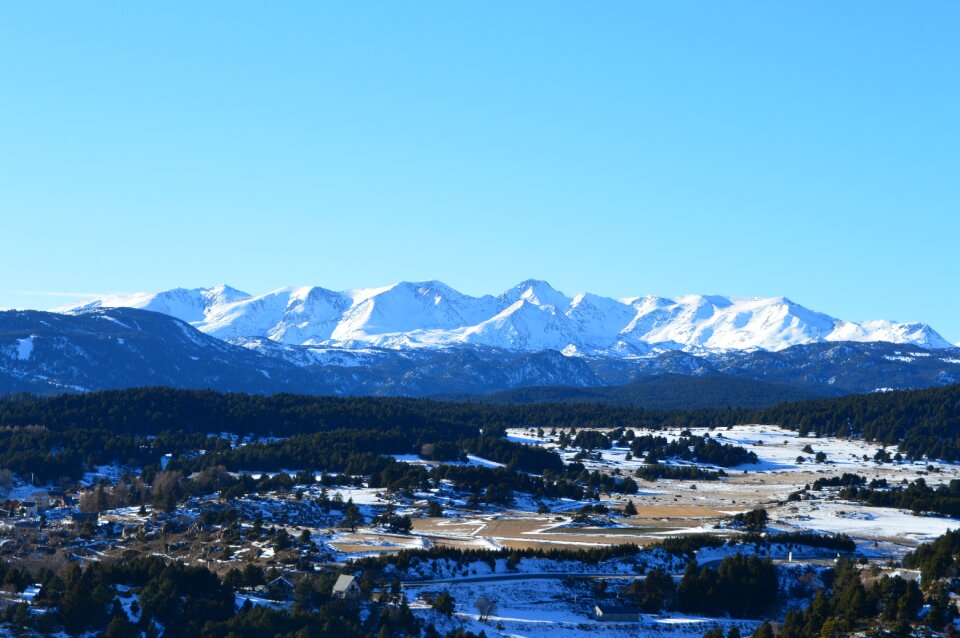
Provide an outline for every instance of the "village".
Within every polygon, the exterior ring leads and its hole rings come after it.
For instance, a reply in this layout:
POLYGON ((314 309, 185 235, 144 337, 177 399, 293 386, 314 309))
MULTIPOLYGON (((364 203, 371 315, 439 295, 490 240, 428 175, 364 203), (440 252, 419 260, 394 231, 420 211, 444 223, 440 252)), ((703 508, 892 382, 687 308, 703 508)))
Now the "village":
MULTIPOLYGON (((799 437, 793 432, 770 426, 738 426, 712 435, 755 452, 759 463, 727 470, 727 478, 712 481, 660 480, 642 483, 636 494, 602 494, 600 501, 517 496, 509 506, 470 504, 470 495, 443 484, 428 492, 323 484, 323 475, 290 470, 282 488, 225 499, 216 493, 190 498, 167 509, 152 504, 114 507, 119 468, 104 468, 70 489, 16 487, 3 503, 0 524, 0 558, 33 570, 151 556, 207 567, 236 588, 238 609, 248 604, 288 609, 305 591, 323 587, 326 595, 350 605, 404 606, 439 625, 465 622, 488 632, 501 626, 506 635, 541 636, 537 618, 549 618, 574 634, 640 625, 651 635, 696 636, 719 624, 753 631, 757 621, 644 613, 627 595, 627 586, 656 565, 678 580, 689 560, 658 549, 673 539, 689 538, 700 564, 716 563, 732 553, 754 553, 782 565, 783 586, 799 591, 816 586, 818 575, 841 556, 857 556, 869 567, 916 580, 919 574, 899 566, 899 558, 919 544, 953 528, 956 521, 840 502, 830 490, 790 497, 820 477, 853 471, 870 477, 919 476, 942 483, 958 476, 957 467, 946 463, 881 463, 875 459, 882 447, 860 441, 799 437), (737 514, 762 509, 769 520, 760 529, 766 535, 815 533, 846 534, 855 542, 848 552, 786 543, 738 545, 746 530, 734 523, 737 514), (514 558, 455 565, 426 558, 415 567, 378 567, 376 579, 365 572, 364 563, 405 551, 481 550, 518 552, 514 558), (606 560, 596 564, 539 558, 523 553, 561 550, 614 550, 625 545, 635 547, 628 560, 606 560), (702 538, 718 538, 719 546, 702 538)), ((615 447, 607 450, 563 449, 560 455, 612 475, 635 471, 644 463, 630 458, 629 450, 615 447)), ((507 432, 512 441, 558 450, 559 435, 518 427, 507 432)), ((3 594, 3 605, 36 605, 39 584, 3 594)), ((406 463, 432 463, 415 457, 403 457, 406 463)), ((497 465, 475 456, 468 463, 497 465)), ((680 437, 680 431, 665 431, 665 437, 680 437)))

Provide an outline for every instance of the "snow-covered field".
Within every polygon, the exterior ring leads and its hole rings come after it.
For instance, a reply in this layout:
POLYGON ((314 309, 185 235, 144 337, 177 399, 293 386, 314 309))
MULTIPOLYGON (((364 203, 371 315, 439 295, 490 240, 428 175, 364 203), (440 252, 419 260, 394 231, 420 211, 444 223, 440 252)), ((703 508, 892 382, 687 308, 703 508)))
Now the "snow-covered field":
MULTIPOLYGON (((910 546, 933 539, 948 530, 960 527, 960 521, 943 516, 915 516, 909 512, 887 508, 876 508, 838 500, 831 491, 820 492, 815 500, 785 503, 787 496, 819 479, 853 472, 870 479, 885 478, 892 484, 922 478, 932 486, 960 478, 960 465, 938 461, 904 461, 880 463, 873 459, 882 448, 891 456, 898 454, 895 446, 883 446, 861 440, 811 436, 801 437, 794 431, 767 425, 742 425, 722 429, 689 428, 692 435, 713 437, 718 442, 740 446, 756 453, 759 463, 724 469, 728 477, 718 481, 660 480, 653 484, 640 481, 640 492, 630 497, 638 507, 653 505, 700 505, 726 515, 764 506, 770 513, 774 529, 847 534, 858 539, 873 541, 889 541, 910 546), (819 452, 826 454, 826 462, 817 463, 814 456, 819 452)), ((628 448, 615 446, 611 449, 594 451, 597 458, 582 461, 589 469, 630 474, 643 464, 642 459, 625 460, 628 448)), ((556 436, 539 436, 531 429, 515 428, 507 431, 508 438, 516 442, 556 449, 556 436)), ((701 524, 675 530, 671 533, 714 532, 715 522, 706 521, 701 524)), ((652 434, 676 441, 683 429, 662 431, 634 430, 637 435, 652 434)), ((568 448, 559 452, 570 461, 579 450, 568 448)), ((613 502, 623 502, 625 497, 614 497, 613 502)), ((675 464, 692 464, 678 460, 675 464)))
POLYGON ((816 501, 805 501, 794 504, 797 511, 792 513, 793 507, 788 508, 790 514, 780 513, 776 520, 796 528, 831 533, 845 533, 854 537, 923 542, 931 541, 949 531, 960 528, 960 520, 937 516, 917 516, 902 510, 878 507, 864 507, 841 501, 828 502, 816 501))
POLYGON ((748 620, 703 618, 678 614, 664 615, 641 615, 640 622, 599 622, 592 617, 593 606, 586 583, 559 578, 516 579, 479 582, 469 580, 424 586, 406 585, 404 590, 414 602, 411 606, 417 614, 444 631, 462 626, 476 633, 483 631, 489 636, 509 636, 513 638, 554 638, 558 636, 599 636, 621 638, 641 636, 681 638, 698 638, 711 628, 737 626, 748 636, 760 623, 748 620), (446 619, 423 603, 421 596, 440 593, 447 591, 457 602, 454 618, 446 619), (482 595, 496 601, 496 609, 486 621, 480 622, 474 603, 482 595))
MULTIPOLYGON (((921 516, 890 508, 876 508, 840 500, 832 488, 808 493, 808 499, 787 502, 787 496, 820 479, 850 472, 895 483, 920 477, 934 485, 960 477, 960 467, 951 463, 919 461, 877 463, 875 456, 882 446, 864 441, 798 436, 796 432, 772 426, 748 425, 716 430, 694 429, 690 433, 746 448, 758 455, 759 463, 724 469, 728 476, 718 481, 659 480, 654 483, 639 481, 640 492, 629 496, 604 494, 603 503, 616 510, 629 499, 639 508, 637 517, 612 518, 605 528, 571 525, 573 512, 586 504, 578 501, 559 502, 518 496, 513 510, 479 515, 466 512, 416 525, 414 534, 425 536, 435 543, 454 538, 476 547, 508 547, 518 539, 575 546, 589 545, 608 535, 632 543, 631 528, 639 535, 655 538, 690 533, 739 534, 724 522, 729 515, 763 506, 770 514, 770 532, 805 531, 848 534, 856 541, 859 553, 875 560, 896 559, 911 548, 960 526, 959 520, 941 516, 921 516), (546 503, 550 513, 537 517, 532 511, 546 503), (818 451, 826 455, 825 462, 815 462, 818 451)), ((489 635, 536 638, 551 636, 611 636, 698 637, 711 628, 736 626, 747 636, 759 623, 748 620, 642 615, 639 623, 603 623, 593 619, 590 593, 570 580, 577 574, 585 581, 589 570, 603 573, 615 592, 634 577, 632 564, 569 567, 564 577, 551 575, 552 566, 527 558, 509 570, 500 564, 479 563, 466 566, 422 564, 418 582, 404 582, 415 612, 442 631, 460 626, 489 635), (450 593, 458 604, 453 619, 445 619, 423 601, 442 591, 450 593), (474 602, 481 594, 497 601, 496 611, 481 623, 474 602)), ((759 550, 780 564, 784 579, 826 568, 837 554, 835 550, 773 544, 759 550)), ((642 459, 626 459, 627 447, 596 451, 584 463, 590 469, 630 476, 643 463, 642 459)), ((515 428, 507 431, 510 441, 556 449, 556 436, 539 436, 531 429, 515 428)), ((705 566, 750 546, 725 546, 700 549, 696 559, 705 566)), ((635 433, 661 435, 673 441, 681 435, 680 430, 635 433)), ((648 567, 657 566, 664 555, 647 552, 648 567)), ((581 450, 570 448, 559 452, 568 462, 581 450)), ((661 565, 676 574, 679 567, 668 562, 661 565)), ((897 454, 896 447, 885 448, 891 457, 897 454)))

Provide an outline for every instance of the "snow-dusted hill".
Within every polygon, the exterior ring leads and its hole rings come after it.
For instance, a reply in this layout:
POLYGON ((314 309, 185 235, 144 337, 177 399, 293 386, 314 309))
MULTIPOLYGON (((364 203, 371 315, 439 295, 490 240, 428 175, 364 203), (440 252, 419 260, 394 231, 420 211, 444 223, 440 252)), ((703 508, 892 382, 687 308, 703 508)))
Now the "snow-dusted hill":
POLYGON ((719 352, 745 350, 778 351, 795 345, 837 341, 884 342, 915 345, 930 349, 949 348, 953 345, 924 323, 899 323, 883 320, 854 323, 814 312, 785 298, 736 298, 720 296, 689 295, 675 298, 645 297, 614 299, 586 293, 570 298, 543 281, 527 280, 497 296, 470 297, 438 281, 403 282, 381 288, 335 291, 317 287, 290 287, 255 296, 224 286, 107 297, 59 309, 66 313, 102 307, 133 307, 175 316, 208 334, 231 342, 261 336, 281 344, 365 348, 437 348, 471 344, 525 352, 556 350, 571 354, 625 357, 671 350, 719 352))

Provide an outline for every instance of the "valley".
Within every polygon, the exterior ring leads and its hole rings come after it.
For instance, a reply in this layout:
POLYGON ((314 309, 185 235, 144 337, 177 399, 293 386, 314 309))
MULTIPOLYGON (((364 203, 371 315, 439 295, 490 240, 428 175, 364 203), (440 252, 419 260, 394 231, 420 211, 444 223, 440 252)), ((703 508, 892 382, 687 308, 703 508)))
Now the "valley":
MULTIPOLYGON (((353 576, 361 587, 345 618, 381 623, 405 609, 407 629, 484 632, 488 636, 605 635, 702 636, 713 629, 751 634, 796 606, 805 607, 836 570, 852 570, 865 579, 885 575, 917 582, 913 553, 951 534, 960 519, 930 511, 874 505, 847 491, 851 485, 891 490, 914 483, 946 498, 960 478, 960 464, 902 454, 897 446, 773 425, 698 426, 691 412, 688 426, 634 427, 600 425, 603 419, 630 419, 600 408, 577 426, 547 425, 571 407, 527 407, 530 421, 477 436, 469 420, 486 418, 480 408, 451 404, 396 404, 387 418, 407 434, 364 441, 362 419, 388 407, 359 403, 354 426, 344 403, 303 399, 261 412, 286 421, 287 433, 255 424, 256 398, 211 395, 202 401, 231 401, 236 429, 175 436, 158 421, 144 463, 107 462, 112 452, 90 457, 78 482, 59 480, 65 491, 35 475, 35 485, 24 484, 21 470, 8 487, 6 516, 0 522, 0 555, 11 566, 42 580, 70 565, 98 574, 112 564, 149 565, 159 561, 210 571, 232 590, 237 611, 261 608, 281 617, 307 605, 323 614, 340 608, 328 589, 336 577, 353 576), (693 586, 691 568, 721 573, 747 557, 777 576, 775 596, 752 612, 703 608, 680 593, 693 586), (669 592, 657 606, 642 593, 652 574, 664 572, 669 592), (633 608, 631 620, 599 620, 596 608, 633 608), (328 422, 316 432, 296 433, 299 414, 328 422), (429 407, 433 415, 413 418, 409 410, 429 407), (340 457, 340 441, 353 441, 340 457)), ((16 419, 41 420, 49 400, 0 408, 10 462, 32 463, 9 437, 26 437, 42 447, 53 431, 12 425, 16 419)), ((73 425, 104 416, 96 406, 103 398, 128 415, 157 391, 69 399, 73 425)), ((187 620, 152 607, 146 590, 123 578, 113 586, 169 631, 187 620)), ((41 627, 65 622, 54 583, 49 580, 30 603, 41 627)), ((187 395, 172 395, 161 405, 186 407, 187 395)))

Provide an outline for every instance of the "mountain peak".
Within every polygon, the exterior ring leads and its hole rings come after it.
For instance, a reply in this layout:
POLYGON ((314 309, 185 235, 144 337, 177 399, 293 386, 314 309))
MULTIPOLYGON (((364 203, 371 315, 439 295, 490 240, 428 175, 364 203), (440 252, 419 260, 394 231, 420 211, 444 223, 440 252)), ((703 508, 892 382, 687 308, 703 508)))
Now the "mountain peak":
POLYGON ((583 292, 572 299, 543 280, 527 279, 497 296, 473 297, 436 280, 400 282, 384 287, 335 291, 320 287, 290 287, 255 296, 223 284, 207 288, 177 288, 161 292, 105 297, 68 307, 65 313, 94 308, 127 307, 149 310, 177 317, 210 335, 224 340, 269 339, 281 344, 359 348, 378 347, 398 349, 455 347, 473 343, 530 352, 553 349, 585 355, 623 357, 658 350, 684 349, 690 352, 756 350, 778 351, 795 345, 837 341, 886 342, 936 349, 954 347, 926 324, 885 321, 849 322, 808 309, 785 297, 731 297, 720 295, 688 295, 671 298, 649 296, 614 299, 583 292))
POLYGON ((226 284, 220 284, 206 289, 199 289, 202 294, 208 299, 215 303, 232 303, 239 300, 248 299, 253 296, 247 293, 234 288, 226 284))
POLYGON ((555 289, 546 281, 534 279, 527 279, 500 294, 500 299, 507 305, 511 305, 520 299, 526 299, 538 305, 550 305, 560 309, 565 309, 573 300, 555 289))

